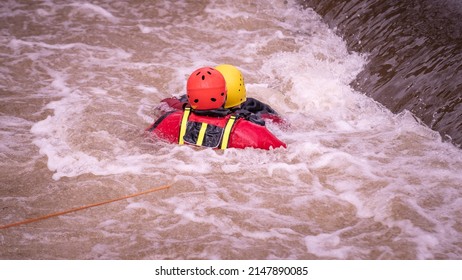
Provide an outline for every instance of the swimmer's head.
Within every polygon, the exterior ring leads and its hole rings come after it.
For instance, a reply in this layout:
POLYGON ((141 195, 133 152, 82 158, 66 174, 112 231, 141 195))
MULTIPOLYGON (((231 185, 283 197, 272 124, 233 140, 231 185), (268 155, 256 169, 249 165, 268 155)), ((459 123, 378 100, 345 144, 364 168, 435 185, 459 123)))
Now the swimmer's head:
POLYGON ((225 104, 227 96, 226 84, 225 79, 221 73, 212 67, 204 67, 196 70, 189 76, 187 83, 187 100, 193 110, 210 110, 222 108, 225 104))

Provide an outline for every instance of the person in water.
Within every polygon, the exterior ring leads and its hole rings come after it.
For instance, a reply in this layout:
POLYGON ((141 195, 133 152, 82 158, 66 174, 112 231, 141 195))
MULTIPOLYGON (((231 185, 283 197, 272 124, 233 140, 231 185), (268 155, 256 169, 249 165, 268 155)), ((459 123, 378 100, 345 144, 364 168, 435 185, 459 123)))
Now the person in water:
MULTIPOLYGON (((234 66, 229 64, 221 64, 215 67, 225 78, 227 89, 227 99, 224 108, 231 110, 232 112, 256 123, 265 125, 265 120, 270 120, 277 124, 282 125, 286 124, 284 121, 276 111, 268 105, 254 98, 247 97, 244 79, 241 71, 234 66)), ((180 110, 187 104, 187 98, 185 94, 179 98, 172 97, 161 100, 164 104, 167 104, 169 108, 180 110)))
MULTIPOLYGON (((146 130, 151 136, 165 140, 171 143, 186 144, 220 149, 233 148, 251 148, 269 149, 282 147, 286 148, 286 144, 273 135, 263 124, 253 121, 242 114, 225 107, 228 98, 228 94, 225 78, 217 69, 210 67, 204 67, 196 70, 190 75, 187 81, 187 103, 183 104, 181 109, 167 112, 163 115, 146 130)), ((234 83, 227 86, 232 88, 234 83)))

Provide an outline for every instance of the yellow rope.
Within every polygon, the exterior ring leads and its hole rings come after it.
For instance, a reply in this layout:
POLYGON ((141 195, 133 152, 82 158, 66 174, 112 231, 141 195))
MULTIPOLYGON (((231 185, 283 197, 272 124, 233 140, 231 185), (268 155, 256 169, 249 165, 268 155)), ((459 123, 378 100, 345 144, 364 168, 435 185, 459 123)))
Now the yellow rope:
POLYGON ((54 213, 39 217, 25 220, 18 222, 0 226, 0 229, 5 229, 21 225, 35 222, 53 217, 59 216, 78 211, 114 202, 134 197, 154 192, 169 188, 171 185, 167 185, 163 186, 154 188, 141 192, 121 197, 114 199, 91 204, 75 208, 64 211, 54 213))

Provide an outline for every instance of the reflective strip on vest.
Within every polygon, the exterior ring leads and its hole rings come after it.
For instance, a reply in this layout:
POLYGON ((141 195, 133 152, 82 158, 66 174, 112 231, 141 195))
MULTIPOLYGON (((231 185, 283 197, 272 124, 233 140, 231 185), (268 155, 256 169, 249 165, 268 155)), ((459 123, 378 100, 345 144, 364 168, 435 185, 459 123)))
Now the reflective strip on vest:
POLYGON ((184 110, 184 111, 181 122, 179 138, 179 145, 183 145, 184 144, 184 140, 183 138, 186 132, 186 129, 188 120, 190 113, 190 108, 186 107, 184 110))
MULTIPOLYGON (((232 128, 236 120, 236 116, 230 116, 223 130, 220 148, 224 150, 228 147, 229 140, 232 128)), ((184 138, 187 130, 189 115, 190 115, 191 109, 187 107, 184 111, 181 121, 180 131, 178 143, 181 145, 185 144, 184 138)), ((197 137, 196 143, 191 143, 202 147, 206 135, 208 124, 206 123, 202 123, 197 137)))
POLYGON ((198 138, 196 144, 196 145, 201 146, 202 146, 205 134, 208 124, 206 123, 202 123, 201 126, 198 136, 198 138))
POLYGON ((221 149, 225 150, 228 146, 229 138, 231 131, 236 119, 236 116, 231 116, 228 120, 226 125, 225 128, 221 145, 221 149))

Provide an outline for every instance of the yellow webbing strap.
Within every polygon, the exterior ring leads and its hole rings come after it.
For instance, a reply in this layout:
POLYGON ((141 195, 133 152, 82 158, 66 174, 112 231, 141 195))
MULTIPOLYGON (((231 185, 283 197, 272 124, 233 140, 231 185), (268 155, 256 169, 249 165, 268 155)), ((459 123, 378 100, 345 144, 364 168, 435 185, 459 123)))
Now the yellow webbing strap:
POLYGON ((220 148, 224 150, 225 149, 228 147, 229 138, 230 136, 231 130, 236 120, 236 116, 231 116, 228 120, 224 130, 222 143, 220 148))
POLYGON ((183 145, 184 143, 184 139, 183 139, 186 132, 187 124, 190 113, 190 108, 188 107, 187 106, 184 110, 184 111, 181 122, 179 138, 179 145, 183 145))
POLYGON ((199 131, 198 138, 196 144, 196 145, 201 146, 202 146, 202 144, 204 139, 205 133, 208 125, 207 123, 203 123, 202 122, 201 127, 199 131))

